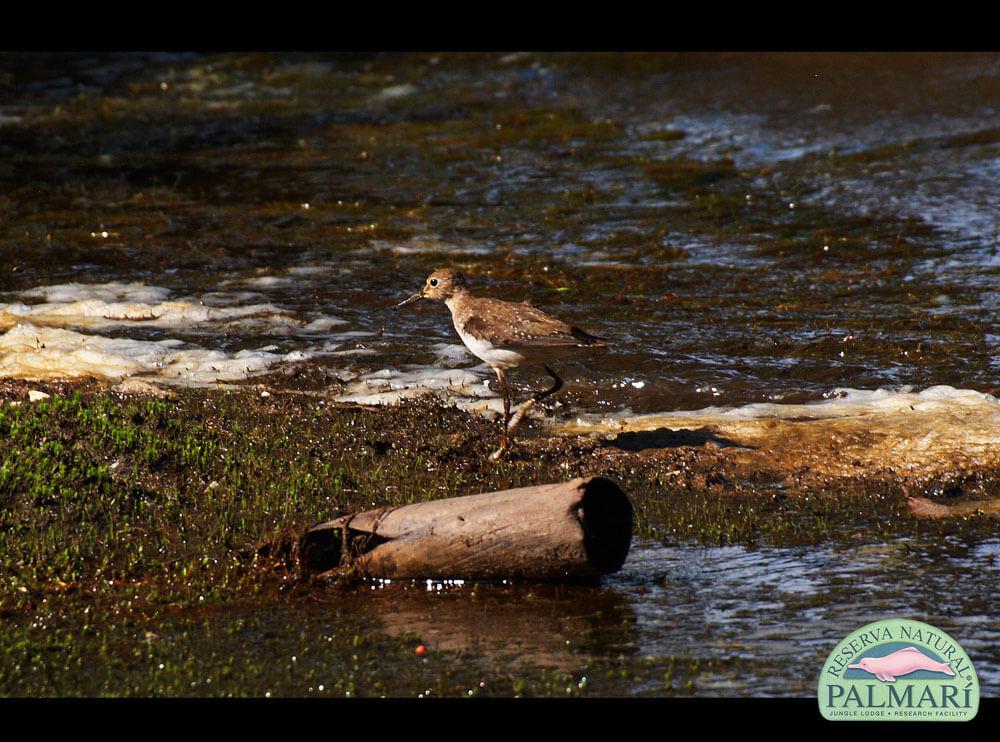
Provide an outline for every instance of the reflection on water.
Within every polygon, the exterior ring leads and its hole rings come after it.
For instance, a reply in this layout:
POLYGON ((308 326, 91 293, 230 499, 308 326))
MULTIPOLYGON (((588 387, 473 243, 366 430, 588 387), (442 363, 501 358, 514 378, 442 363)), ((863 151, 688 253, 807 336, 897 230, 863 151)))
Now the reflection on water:
POLYGON ((626 657, 647 667, 646 677, 629 685, 629 694, 664 693, 661 668, 683 661, 702 661, 703 670, 691 677, 677 676, 675 688, 692 678, 698 695, 814 695, 821 666, 834 646, 852 630, 876 620, 903 616, 933 623, 957 638, 973 659, 985 696, 1000 693, 1000 600, 994 588, 1000 575, 1000 542, 919 544, 903 540, 878 547, 802 549, 672 546, 644 543, 634 548, 622 572, 604 580, 600 589, 581 586, 494 586, 462 587, 391 584, 363 599, 358 607, 392 635, 416 633, 433 649, 473 653, 518 669, 545 668, 578 673, 588 660, 626 657))
POLYGON ((918 544, 900 541, 881 546, 797 550, 764 548, 750 551, 737 547, 709 549, 644 547, 633 552, 624 572, 611 583, 647 582, 651 574, 664 575, 662 584, 654 580, 646 596, 630 601, 636 613, 640 652, 657 655, 688 652, 700 657, 724 656, 737 659, 743 666, 727 677, 700 677, 698 693, 800 695, 814 694, 820 668, 830 651, 847 633, 867 623, 885 618, 906 617, 927 621, 954 635, 972 656, 986 695, 996 695, 1000 688, 1000 602, 994 586, 1000 573, 996 541, 970 547, 957 544, 918 544), (747 670, 756 677, 747 684, 747 670))
POLYGON ((634 646, 635 638, 631 629, 634 617, 631 607, 617 591, 599 590, 583 586, 464 586, 460 588, 428 589, 420 584, 387 586, 363 603, 364 611, 380 621, 380 628, 393 636, 415 633, 433 650, 469 653, 487 657, 490 661, 521 671, 543 667, 573 674, 581 663, 581 654, 614 652, 634 646), (594 642, 608 626, 614 631, 610 641, 594 642))

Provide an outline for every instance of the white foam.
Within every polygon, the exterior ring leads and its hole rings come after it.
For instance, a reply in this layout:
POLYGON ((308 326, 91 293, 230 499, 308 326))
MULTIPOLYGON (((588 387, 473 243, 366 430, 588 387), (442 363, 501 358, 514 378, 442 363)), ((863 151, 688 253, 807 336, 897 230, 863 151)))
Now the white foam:
POLYGON ((308 323, 302 326, 302 330, 307 332, 324 333, 328 332, 335 327, 348 324, 346 320, 332 316, 324 316, 308 323))
POLYGON ((238 330, 253 333, 290 336, 330 333, 334 328, 349 324, 339 317, 324 315, 306 321, 293 316, 272 303, 246 303, 260 295, 244 292, 204 294, 201 299, 195 298, 171 299, 169 289, 137 283, 115 283, 89 284, 69 283, 35 288, 18 295, 23 299, 43 299, 37 303, 14 302, 0 305, 0 329, 5 329, 21 322, 42 326, 95 330, 117 327, 148 327, 182 330, 189 333, 215 333, 238 330))
POLYGON ((808 404, 757 403, 734 408, 711 407, 699 410, 635 415, 625 412, 608 415, 580 415, 574 423, 554 426, 557 432, 570 433, 622 434, 663 429, 707 429, 738 444, 773 454, 779 450, 783 467, 802 466, 835 474, 856 475, 858 466, 886 467, 919 476, 1000 465, 1000 400, 986 393, 946 386, 934 386, 917 393, 908 388, 871 390, 837 389, 830 399, 808 404))
POLYGON ((407 97, 416 93, 418 88, 411 83, 404 83, 383 88, 375 97, 382 99, 393 99, 407 97))
POLYGON ((23 292, 22 297, 32 299, 40 299, 50 303, 67 303, 92 299, 107 302, 142 303, 157 303, 166 301, 170 294, 168 289, 136 282, 126 283, 111 282, 91 284, 70 283, 37 287, 23 292))
POLYGON ((328 339, 322 346, 282 353, 273 345, 230 353, 172 339, 153 341, 127 337, 110 338, 95 333, 108 329, 125 330, 151 328, 170 329, 211 337, 237 330, 251 336, 337 335, 342 342, 347 333, 333 333, 334 328, 348 324, 338 317, 320 316, 306 323, 270 303, 239 303, 245 295, 210 294, 212 305, 196 299, 171 299, 169 289, 132 282, 92 284, 71 283, 39 287, 23 292, 17 298, 38 303, 13 302, 0 305, 0 330, 7 330, 0 338, 0 376, 34 379, 96 377, 119 379, 135 375, 148 376, 170 383, 197 385, 237 381, 266 372, 279 363, 292 363, 339 350, 341 345, 328 339), (227 296, 233 304, 225 305, 227 296))
POLYGON ((436 343, 431 349, 439 363, 445 367, 454 367, 468 362, 472 356, 463 344, 449 343, 436 343))
POLYGON ((202 385, 243 380, 267 371, 277 363, 305 360, 310 354, 298 350, 285 355, 265 350, 242 350, 232 355, 175 340, 147 341, 89 335, 63 329, 37 326, 21 323, 0 336, 0 376, 33 379, 77 378, 90 376, 113 379, 139 375, 167 383, 202 385))
POLYGON ((931 386, 921 392, 913 392, 911 388, 866 390, 837 388, 825 400, 801 404, 755 403, 737 407, 708 407, 696 410, 655 413, 636 415, 627 410, 610 414, 581 415, 576 419, 579 427, 646 429, 653 427, 670 427, 672 423, 687 425, 694 421, 717 420, 722 422, 744 420, 765 420, 770 419, 802 421, 865 416, 884 416, 907 411, 930 412, 945 409, 953 413, 962 410, 991 411, 1000 416, 1000 401, 991 395, 968 389, 959 389, 945 385, 931 386))
POLYGON ((415 238, 405 243, 382 240, 373 240, 370 244, 370 249, 384 250, 399 255, 405 255, 431 253, 448 253, 460 255, 487 255, 493 253, 493 248, 488 245, 460 245, 442 240, 435 235, 415 238))
POLYGON ((490 416, 502 413, 502 400, 484 381, 483 366, 472 369, 445 369, 434 366, 410 366, 404 370, 384 369, 363 375, 352 380, 344 391, 335 400, 365 405, 396 405, 405 400, 432 394, 446 404, 452 404, 465 411, 490 416))
POLYGON ((270 303, 211 306, 195 299, 169 300, 169 289, 137 283, 117 283, 89 284, 69 283, 35 288, 21 293, 20 298, 44 300, 39 303, 27 304, 20 302, 0 304, 0 327, 8 327, 23 321, 36 325, 97 329, 141 323, 148 327, 190 329, 203 324, 252 327, 270 326, 288 333, 304 323, 270 303))
POLYGON ((257 277, 245 279, 238 282, 242 284, 262 288, 281 288, 289 286, 294 283, 293 279, 289 276, 262 275, 257 277))

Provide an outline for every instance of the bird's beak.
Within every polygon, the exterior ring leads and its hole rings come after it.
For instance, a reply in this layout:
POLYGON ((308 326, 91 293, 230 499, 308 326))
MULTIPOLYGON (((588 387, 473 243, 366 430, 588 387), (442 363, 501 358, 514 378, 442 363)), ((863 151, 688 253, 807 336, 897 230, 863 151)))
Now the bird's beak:
POLYGON ((394 311, 402 308, 419 300, 423 298, 423 292, 418 292, 403 301, 392 307, 394 311))

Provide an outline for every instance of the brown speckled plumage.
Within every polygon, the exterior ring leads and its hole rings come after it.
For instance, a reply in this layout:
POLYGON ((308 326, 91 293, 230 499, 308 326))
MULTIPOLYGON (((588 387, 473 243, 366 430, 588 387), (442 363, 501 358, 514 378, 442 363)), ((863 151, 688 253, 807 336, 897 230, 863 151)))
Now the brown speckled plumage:
POLYGON ((463 331, 496 347, 504 348, 555 347, 600 347, 607 344, 604 340, 549 316, 534 306, 495 299, 474 297, 466 292, 455 298, 452 311, 456 327, 461 327, 463 331))
POLYGON ((529 405, 557 392, 562 387, 563 381, 547 364, 551 361, 572 356, 588 349, 606 347, 606 341, 548 315, 528 302, 519 303, 474 296, 468 290, 464 276, 455 269, 439 269, 429 276, 422 290, 393 308, 397 309, 423 298, 443 301, 450 308, 455 329, 468 349, 494 369, 502 389, 504 406, 504 427, 501 447, 491 458, 498 458, 508 449, 508 425, 512 434, 529 405), (524 405, 511 426, 510 394, 505 375, 506 370, 530 364, 541 364, 556 383, 551 389, 536 395, 524 405))

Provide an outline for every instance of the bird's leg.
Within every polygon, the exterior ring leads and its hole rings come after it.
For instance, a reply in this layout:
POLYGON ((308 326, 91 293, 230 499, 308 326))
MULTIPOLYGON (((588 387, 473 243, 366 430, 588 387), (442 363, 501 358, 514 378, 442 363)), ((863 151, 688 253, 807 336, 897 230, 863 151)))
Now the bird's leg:
POLYGON ((506 449, 508 441, 507 434, 507 427, 509 423, 511 415, 510 410, 511 400, 510 393, 503 370, 498 368, 497 373, 502 389, 504 413, 502 432, 502 448, 506 449))
POLYGON ((558 392, 563 387, 563 381, 554 370, 553 370, 547 364, 543 366, 545 370, 554 380, 554 385, 546 391, 538 394, 533 397, 534 401, 538 402, 545 398, 558 392))
POLYGON ((508 432, 511 438, 520 424, 528 410, 535 404, 534 398, 530 398, 518 407, 509 424, 508 425, 508 432))
POLYGON ((522 421, 526 413, 538 402, 545 398, 558 392, 563 387, 563 381, 547 364, 544 367, 546 371, 554 380, 554 385, 549 389, 530 398, 520 405, 510 422, 508 428, 508 432, 512 436, 522 421))
POLYGON ((514 415, 510 415, 510 396, 505 377, 501 369, 495 370, 501 383, 504 396, 504 424, 501 448, 492 454, 490 460, 498 460, 507 449, 509 441, 512 437, 528 411, 535 404, 543 399, 556 393, 563 387, 563 381, 559 375, 546 364, 544 367, 546 371, 554 380, 553 386, 549 389, 533 396, 520 405, 514 415))
POLYGON ((510 395, 503 370, 500 368, 495 368, 496 374, 501 387, 504 409, 501 443, 501 447, 489 457, 491 461, 498 460, 506 451, 508 447, 508 424, 510 420, 510 395))

